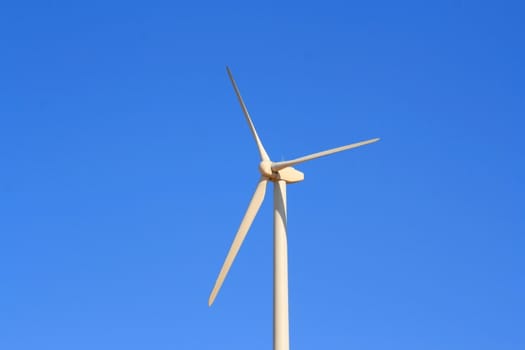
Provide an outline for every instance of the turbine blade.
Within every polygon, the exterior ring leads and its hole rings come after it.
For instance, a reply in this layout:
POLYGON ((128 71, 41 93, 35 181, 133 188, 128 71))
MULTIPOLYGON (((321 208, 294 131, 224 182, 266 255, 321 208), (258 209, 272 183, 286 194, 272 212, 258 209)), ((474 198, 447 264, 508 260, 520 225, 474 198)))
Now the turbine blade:
POLYGON ((208 305, 212 305, 220 289, 231 266, 239 250, 256 215, 263 201, 265 195, 268 179, 262 178, 257 186, 254 194, 250 202, 247 210, 232 244, 224 262, 209 298, 208 305))
POLYGON ((271 167, 273 171, 278 171, 287 167, 293 166, 310 160, 326 156, 339 152, 355 148, 376 142, 380 140, 379 138, 376 138, 368 140, 359 142, 348 145, 335 148, 305 156, 288 161, 277 162, 273 163, 271 167))
POLYGON ((261 160, 269 160, 269 157, 265 150, 259 137, 257 133, 241 95, 236 83, 230 70, 227 66, 226 68, 228 74, 240 104, 246 119, 248 123, 253 136, 255 140, 260 154, 261 160))

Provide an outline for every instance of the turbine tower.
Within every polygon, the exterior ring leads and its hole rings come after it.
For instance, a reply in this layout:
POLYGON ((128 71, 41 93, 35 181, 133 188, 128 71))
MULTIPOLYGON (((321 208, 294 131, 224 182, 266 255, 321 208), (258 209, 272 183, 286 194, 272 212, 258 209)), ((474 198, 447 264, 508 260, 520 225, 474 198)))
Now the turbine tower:
POLYGON ((259 137, 230 70, 226 67, 230 79, 257 146, 261 160, 259 164, 259 169, 261 176, 247 210, 224 262, 209 298, 208 305, 212 305, 244 240, 251 225, 264 199, 268 182, 274 182, 274 313, 274 350, 289 350, 288 289, 288 268, 286 227, 287 223, 286 190, 286 184, 301 182, 304 178, 304 174, 292 167, 296 165, 311 160, 376 142, 379 138, 372 139, 351 144, 308 155, 288 161, 274 162, 270 159, 259 137))

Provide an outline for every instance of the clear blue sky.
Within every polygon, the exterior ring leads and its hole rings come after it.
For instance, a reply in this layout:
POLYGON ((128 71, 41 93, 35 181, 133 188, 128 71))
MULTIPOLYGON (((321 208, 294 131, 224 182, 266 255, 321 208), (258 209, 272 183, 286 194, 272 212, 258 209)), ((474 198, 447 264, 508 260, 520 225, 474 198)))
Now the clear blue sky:
POLYGON ((288 187, 291 345, 293 349, 515 350, 525 349, 525 215, 525 103, 524 6, 518 1, 449 1, 291 2, 276 5, 241 2, 65 2, 12 1, 0 4, 0 349, 272 349, 272 230, 271 195, 262 207, 214 307, 207 308, 208 296, 258 179, 258 154, 224 68, 230 65, 265 146, 276 161, 374 137, 382 137, 379 143, 298 166, 306 175, 305 182, 288 187))

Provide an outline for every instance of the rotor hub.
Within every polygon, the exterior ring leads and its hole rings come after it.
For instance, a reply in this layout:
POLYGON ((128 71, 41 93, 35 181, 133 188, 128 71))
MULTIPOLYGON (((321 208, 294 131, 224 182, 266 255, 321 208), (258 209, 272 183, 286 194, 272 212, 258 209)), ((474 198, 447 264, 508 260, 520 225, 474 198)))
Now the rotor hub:
POLYGON ((272 162, 268 160, 264 160, 259 163, 259 170, 262 176, 269 178, 273 178, 274 176, 274 174, 271 167, 272 163, 272 162))

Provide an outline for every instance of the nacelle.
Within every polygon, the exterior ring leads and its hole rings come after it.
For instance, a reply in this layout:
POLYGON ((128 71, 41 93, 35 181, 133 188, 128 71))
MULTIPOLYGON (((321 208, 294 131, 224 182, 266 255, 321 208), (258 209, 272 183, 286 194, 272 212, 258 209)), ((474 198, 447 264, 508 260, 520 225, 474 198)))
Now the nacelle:
POLYGON ((299 182, 304 180, 304 173, 301 172, 292 167, 286 167, 286 168, 279 170, 277 179, 286 181, 288 183, 294 183, 299 182))

